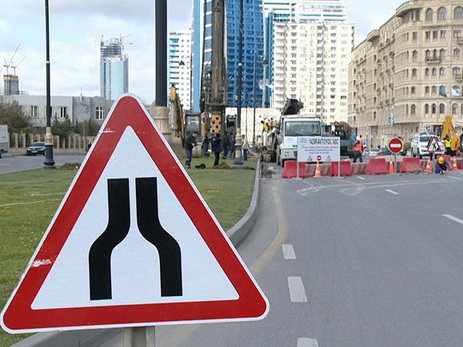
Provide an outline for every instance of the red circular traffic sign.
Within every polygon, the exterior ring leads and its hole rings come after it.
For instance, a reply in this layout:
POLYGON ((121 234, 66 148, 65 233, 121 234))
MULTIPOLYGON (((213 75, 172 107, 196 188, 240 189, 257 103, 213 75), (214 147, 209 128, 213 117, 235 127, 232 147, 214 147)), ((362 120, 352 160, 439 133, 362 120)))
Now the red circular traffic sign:
POLYGON ((393 154, 397 154, 401 152, 403 148, 403 144, 402 141, 398 138, 394 138, 389 141, 388 147, 393 154))

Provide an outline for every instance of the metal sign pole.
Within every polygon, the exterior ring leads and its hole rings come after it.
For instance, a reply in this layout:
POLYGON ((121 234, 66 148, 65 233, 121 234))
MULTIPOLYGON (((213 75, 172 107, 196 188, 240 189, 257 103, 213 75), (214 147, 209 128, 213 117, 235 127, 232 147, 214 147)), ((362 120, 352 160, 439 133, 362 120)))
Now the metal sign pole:
POLYGON ((341 176, 341 161, 339 157, 338 164, 338 178, 342 177, 341 176))
POLYGON ((155 327, 153 326, 151 327, 143 327, 123 328, 123 347, 155 347, 155 327))
POLYGON ((394 175, 398 174, 397 173, 397 154, 394 154, 394 175))

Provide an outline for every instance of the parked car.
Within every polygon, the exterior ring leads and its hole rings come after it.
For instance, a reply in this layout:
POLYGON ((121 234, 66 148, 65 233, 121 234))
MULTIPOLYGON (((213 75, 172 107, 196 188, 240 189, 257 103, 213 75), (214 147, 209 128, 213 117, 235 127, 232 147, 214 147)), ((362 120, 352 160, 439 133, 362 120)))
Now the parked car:
POLYGON ((27 154, 28 156, 32 155, 36 156, 34 155, 40 154, 45 155, 45 146, 44 142, 33 142, 27 149, 27 154))
POLYGON ((436 149, 432 152, 439 155, 443 155, 445 151, 445 147, 441 139, 434 134, 426 133, 421 133, 416 135, 412 136, 411 141, 411 152, 413 157, 419 156, 420 160, 423 156, 429 156, 428 147, 431 143, 433 144, 437 144, 439 148, 436 149))
POLYGON ((383 148, 380 148, 377 155, 379 156, 383 156, 392 155, 392 152, 388 149, 390 148, 385 147, 381 147, 383 148))
POLYGON ((372 157, 377 156, 380 150, 377 148, 371 148, 369 151, 369 156, 372 157))

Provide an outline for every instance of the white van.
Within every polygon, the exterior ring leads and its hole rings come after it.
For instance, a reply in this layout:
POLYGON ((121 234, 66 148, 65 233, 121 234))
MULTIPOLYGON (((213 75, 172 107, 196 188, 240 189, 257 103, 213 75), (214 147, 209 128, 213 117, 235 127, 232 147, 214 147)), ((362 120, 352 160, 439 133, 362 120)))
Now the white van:
POLYGON ((412 136, 410 140, 411 144, 411 152, 413 157, 419 157, 420 159, 424 156, 430 156, 428 149, 431 144, 437 144, 438 148, 432 152, 438 155, 443 155, 445 152, 445 148, 444 144, 441 139, 437 136, 433 134, 427 133, 420 133, 412 136))

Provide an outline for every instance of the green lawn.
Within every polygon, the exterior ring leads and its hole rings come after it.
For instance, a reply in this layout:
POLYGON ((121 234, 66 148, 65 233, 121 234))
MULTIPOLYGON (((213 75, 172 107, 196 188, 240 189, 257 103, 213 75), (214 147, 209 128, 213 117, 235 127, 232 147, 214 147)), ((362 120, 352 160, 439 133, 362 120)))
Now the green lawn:
MULTIPOLYGON (((49 224, 72 180, 77 170, 58 170, 40 169, 19 173, 0 175, 0 307, 3 307, 24 270, 44 232, 49 224)), ((249 206, 254 184, 256 161, 252 160, 245 162, 245 170, 212 169, 213 158, 193 158, 192 167, 201 163, 206 164, 206 169, 189 169, 188 173, 221 225, 226 230, 233 226, 244 214, 249 206)), ((29 335, 10 335, 0 330, 0 346, 9 346, 23 339, 29 335)), ((228 159, 224 162, 233 167, 233 161, 228 159)))

